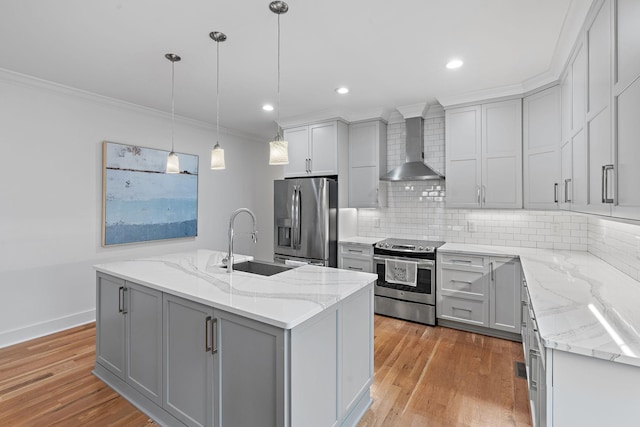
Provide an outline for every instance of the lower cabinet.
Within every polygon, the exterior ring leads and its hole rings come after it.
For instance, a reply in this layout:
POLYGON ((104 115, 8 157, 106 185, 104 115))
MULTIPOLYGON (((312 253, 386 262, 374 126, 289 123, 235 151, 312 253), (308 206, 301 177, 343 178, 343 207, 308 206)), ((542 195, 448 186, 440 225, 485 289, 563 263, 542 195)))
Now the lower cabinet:
POLYGON ((369 391, 373 378, 373 286, 363 289, 292 329, 283 329, 101 273, 97 274, 96 336, 96 361, 94 374, 161 425, 175 426, 354 426, 371 403, 369 391))
POLYGON ((439 324, 510 339, 519 340, 521 316, 520 311, 520 286, 521 268, 517 258, 439 252, 438 256, 436 280, 437 284, 436 301, 436 312, 439 324))
POLYGON ((339 252, 338 267, 344 269, 367 272, 373 272, 373 247, 374 246, 347 242, 339 242, 339 252))
POLYGON ((124 280, 105 275, 97 274, 97 318, 96 345, 96 360, 116 376, 125 381, 135 390, 157 404, 161 404, 162 390, 160 381, 162 370, 162 293, 124 280))
POLYGON ((210 307, 170 295, 164 295, 164 328, 166 335, 164 346, 164 365, 165 391, 162 405, 165 410, 186 425, 195 426, 214 426, 215 415, 218 411, 215 399, 214 341, 214 310, 210 307))

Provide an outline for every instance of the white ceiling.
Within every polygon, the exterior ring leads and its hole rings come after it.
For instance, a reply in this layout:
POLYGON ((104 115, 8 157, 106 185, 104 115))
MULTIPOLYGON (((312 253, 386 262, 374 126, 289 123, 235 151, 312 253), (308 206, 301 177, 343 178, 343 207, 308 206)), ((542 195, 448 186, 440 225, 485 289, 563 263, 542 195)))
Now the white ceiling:
MULTIPOLYGON (((285 119, 337 110, 353 116, 467 93, 473 91, 516 85, 549 72, 561 36, 576 13, 584 14, 592 0, 314 0, 287 0, 290 12, 281 16, 282 58, 281 118, 285 119), (443 67, 452 56, 464 59, 464 67, 453 72, 443 67), (333 89, 346 84, 352 91, 346 96, 337 95, 333 89)), ((168 51, 183 56, 175 68, 175 114, 215 124, 215 43, 207 35, 213 30, 225 32, 229 39, 220 46, 221 87, 220 126, 267 138, 275 134, 275 112, 267 113, 260 108, 266 102, 276 103, 276 16, 268 10, 269 0, 128 0, 1 0, 0 5, 0 64, 2 68, 163 111, 171 111, 171 63, 163 57, 168 51)))

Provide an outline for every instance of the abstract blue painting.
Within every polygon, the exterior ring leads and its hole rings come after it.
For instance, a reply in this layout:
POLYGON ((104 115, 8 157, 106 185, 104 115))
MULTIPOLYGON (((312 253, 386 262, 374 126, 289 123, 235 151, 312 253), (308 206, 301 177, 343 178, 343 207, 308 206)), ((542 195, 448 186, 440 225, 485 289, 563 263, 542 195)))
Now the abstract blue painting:
POLYGON ((192 237, 197 235, 197 218, 198 156, 188 154, 178 153, 180 164, 180 174, 165 174, 168 152, 160 150, 104 141, 103 149, 103 246, 142 242, 176 238, 192 237))

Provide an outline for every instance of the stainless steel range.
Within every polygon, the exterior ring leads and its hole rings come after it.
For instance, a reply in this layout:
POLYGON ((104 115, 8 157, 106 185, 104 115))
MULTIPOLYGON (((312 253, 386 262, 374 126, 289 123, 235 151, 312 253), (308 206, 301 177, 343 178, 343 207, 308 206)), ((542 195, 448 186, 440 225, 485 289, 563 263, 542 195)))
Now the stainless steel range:
POLYGON ((387 239, 374 244, 374 271, 379 275, 375 287, 375 312, 381 314, 426 324, 431 325, 436 325, 435 300, 436 278, 436 250, 445 242, 417 240, 393 239, 387 239))

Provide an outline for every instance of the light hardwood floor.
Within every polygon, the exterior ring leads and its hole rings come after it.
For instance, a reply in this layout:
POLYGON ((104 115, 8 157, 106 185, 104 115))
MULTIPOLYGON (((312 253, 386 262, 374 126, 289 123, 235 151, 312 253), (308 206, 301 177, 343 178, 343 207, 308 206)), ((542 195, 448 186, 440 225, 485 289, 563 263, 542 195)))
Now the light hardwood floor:
MULTIPOLYGON (((382 426, 492 426, 530 426, 526 381, 514 376, 513 361, 523 361, 521 344, 440 327, 430 327, 380 316, 375 317, 375 379, 372 388, 374 403, 360 423, 359 427, 382 426)), ((155 426, 154 423, 91 374, 95 355, 95 324, 89 324, 0 350, 0 426, 155 426)))

